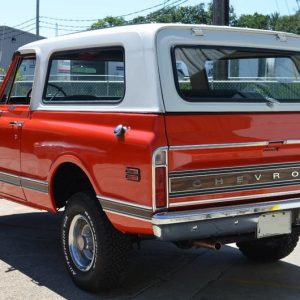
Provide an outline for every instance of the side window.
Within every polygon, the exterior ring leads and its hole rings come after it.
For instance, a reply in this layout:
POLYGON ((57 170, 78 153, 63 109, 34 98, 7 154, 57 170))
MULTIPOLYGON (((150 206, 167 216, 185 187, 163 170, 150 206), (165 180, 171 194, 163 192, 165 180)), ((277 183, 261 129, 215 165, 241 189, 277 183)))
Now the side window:
POLYGON ((12 83, 11 87, 9 87, 10 91, 8 99, 9 104, 30 104, 31 93, 33 84, 33 79, 35 67, 35 61, 36 63, 35 57, 24 57, 20 62, 18 66, 14 76, 14 80, 12 83))
POLYGON ((114 48, 92 49, 77 50, 57 53, 50 58, 48 74, 43 97, 43 102, 49 104, 108 104, 112 104, 120 102, 124 96, 125 88, 124 53, 123 48, 115 47, 114 48))

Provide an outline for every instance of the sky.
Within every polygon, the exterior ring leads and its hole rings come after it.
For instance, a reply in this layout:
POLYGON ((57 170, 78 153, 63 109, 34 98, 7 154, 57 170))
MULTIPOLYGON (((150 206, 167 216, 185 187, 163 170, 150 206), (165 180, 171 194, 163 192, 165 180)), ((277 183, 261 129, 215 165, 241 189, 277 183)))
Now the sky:
MULTIPOLYGON (((201 3, 208 3, 212 0, 40 0, 40 35, 48 37, 65 34, 75 31, 83 30, 91 25, 95 20, 103 18, 110 15, 114 16, 131 15, 124 17, 127 21, 139 15, 144 15, 162 7, 165 1, 168 5, 172 5, 174 2, 183 6, 191 5, 192 6, 201 3), (158 5, 159 6, 136 14, 130 14, 152 7, 158 5), (64 21, 55 19, 66 19, 64 21)), ((0 0, 0 25, 4 25, 17 28, 35 33, 35 26, 36 0, 16 0, 12 1, 4 0, 0 0)), ((295 13, 297 6, 297 0, 230 0, 230 3, 234 8, 237 15, 258 13, 267 14, 278 12, 282 15, 289 15, 295 13)))

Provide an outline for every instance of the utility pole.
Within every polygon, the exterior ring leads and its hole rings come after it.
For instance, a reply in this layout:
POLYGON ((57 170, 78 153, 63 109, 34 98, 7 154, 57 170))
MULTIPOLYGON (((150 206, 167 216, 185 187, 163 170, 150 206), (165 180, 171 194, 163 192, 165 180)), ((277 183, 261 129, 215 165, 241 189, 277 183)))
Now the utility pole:
POLYGON ((3 25, 2 30, 2 36, 0 40, 1 41, 0 54, 0 64, 2 60, 3 50, 4 39, 5 31, 5 25, 3 25))
MULTIPOLYGON (((229 0, 213 0, 213 25, 229 25, 229 0)), ((213 76, 215 80, 227 80, 228 76, 228 61, 224 60, 219 60, 215 67, 214 68, 214 76, 213 76)))
POLYGON ((229 25, 229 0, 213 0, 213 25, 229 25))
POLYGON ((36 36, 39 37, 39 0, 36 0, 36 36))

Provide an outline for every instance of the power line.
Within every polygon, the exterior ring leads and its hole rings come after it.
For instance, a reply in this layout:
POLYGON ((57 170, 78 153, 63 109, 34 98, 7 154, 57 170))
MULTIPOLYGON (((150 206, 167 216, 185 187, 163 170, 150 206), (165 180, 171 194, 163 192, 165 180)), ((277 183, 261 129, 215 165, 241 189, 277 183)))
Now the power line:
MULTIPOLYGON (((59 27, 58 29, 64 31, 68 32, 72 32, 74 33, 79 32, 83 32, 88 30, 81 30, 83 31, 78 30, 66 29, 62 29, 59 27)), ((57 30, 55 29, 57 29, 56 27, 46 26, 40 26, 40 28, 49 29, 57 30)))
POLYGON ((275 0, 276 5, 278 13, 280 13, 280 10, 279 5, 277 0, 275 0))
MULTIPOLYGON (((121 15, 116 17, 125 17, 141 13, 160 7, 163 7, 157 11, 162 13, 168 10, 178 6, 190 0, 175 0, 171 3, 169 3, 173 0, 164 0, 162 3, 126 14, 121 15)), ((35 17, 27 20, 12 27, 14 29, 4 32, 3 36, 6 38, 0 40, 4 40, 9 39, 13 37, 19 36, 28 33, 26 32, 16 33, 16 31, 25 29, 29 32, 30 31, 34 30, 33 25, 35 25, 35 17)), ((59 26, 59 30, 74 33, 89 30, 90 25, 86 26, 82 25, 73 25, 61 24, 59 26), (78 28, 79 30, 73 30, 78 28), (85 29, 81 31, 80 29, 85 29)), ((44 16, 40 16, 40 19, 45 19, 66 22, 92 22, 100 20, 98 19, 68 19, 56 18, 44 16)), ((45 24, 39 27, 41 28, 48 29, 52 29, 57 30, 56 23, 44 21, 40 21, 40 23, 45 24)), ((133 20, 129 20, 128 23, 129 23, 133 20)))
MULTIPOLYGON (((89 26, 72 25, 59 25, 60 28, 64 27, 65 29, 65 27, 68 28, 83 28, 87 29, 89 26)), ((55 27, 57 23, 42 21, 40 21, 40 23, 50 25, 54 25, 55 27)))
POLYGON ((16 28, 31 21, 35 20, 35 18, 30 18, 32 19, 28 19, 28 20, 16 25, 15 25, 11 27, 16 28))
POLYGON ((289 15, 292 15, 290 13, 289 4, 288 6, 287 0, 285 0, 285 2, 288 12, 289 15))
POLYGON ((13 26, 10 26, 16 28, 31 21, 35 20, 35 18, 30 18, 32 19, 28 19, 28 20, 13 26))
POLYGON ((3 40, 1 41, 5 40, 17 37, 22 35, 30 33, 28 32, 31 31, 35 29, 35 27, 31 27, 33 28, 28 29, 28 31, 21 32, 17 34, 12 35, 8 37, 1 39, 0 40, 3 40))
POLYGON ((167 3, 171 1, 172 0, 167 0, 162 3, 149 7, 145 9, 140 10, 130 13, 118 16, 119 17, 125 17, 130 16, 132 15, 141 13, 155 8, 163 6, 163 9, 167 3))
POLYGON ((8 27, 9 28, 13 28, 7 31, 5 31, 3 35, 5 36, 8 35, 12 35, 12 36, 16 34, 16 32, 20 31, 24 31, 22 30, 33 26, 34 24, 35 26, 35 22, 32 23, 27 25, 20 28, 16 28, 8 27))
POLYGON ((98 19, 84 19, 86 20, 82 19, 68 19, 56 18, 44 16, 40 16, 40 19, 46 19, 58 21, 69 22, 91 22, 98 21, 98 19))
MULTIPOLYGON (((70 19, 58 18, 43 16, 39 17, 42 19, 46 19, 58 21, 69 22, 95 22, 99 20, 99 18, 97 19, 70 19)), ((136 11, 118 16, 116 17, 125 17, 144 12, 158 7, 165 6, 165 4, 169 3, 171 0, 166 0, 161 3, 153 6, 136 11)), ((174 2, 174 3, 179 1, 178 0, 174 2)))
POLYGON ((161 9, 155 12, 159 12, 159 15, 164 13, 169 10, 177 7, 183 4, 184 3, 188 2, 190 0, 174 0, 172 4, 162 8, 163 9, 161 9))

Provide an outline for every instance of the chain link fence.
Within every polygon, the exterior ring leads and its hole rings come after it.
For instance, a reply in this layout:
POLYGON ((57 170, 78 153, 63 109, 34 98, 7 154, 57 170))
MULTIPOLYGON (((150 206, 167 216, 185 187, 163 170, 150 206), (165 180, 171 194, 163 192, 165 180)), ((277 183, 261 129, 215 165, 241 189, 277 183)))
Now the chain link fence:
MULTIPOLYGON (((293 100, 300 99, 300 81, 287 82, 267 81, 237 81, 233 80, 231 81, 210 81, 209 85, 211 90, 235 90, 238 92, 256 92, 268 97, 272 97, 276 99, 289 99, 293 100)), ((60 88, 60 96, 63 91, 67 95, 93 95, 99 97, 112 97, 121 98, 125 91, 125 85, 123 81, 106 81, 101 81, 97 82, 93 81, 51 81, 46 93, 50 97, 59 92, 56 86, 60 88)), ((15 83, 12 95, 15 96, 26 96, 31 89, 32 81, 20 81, 15 83)), ((180 81, 180 88, 183 90, 191 90, 191 85, 189 81, 180 81)), ((3 81, 0 81, 0 87, 1 85, 3 81)))
MULTIPOLYGON (((300 100, 300 81, 293 81, 283 80, 279 81, 265 80, 267 81, 261 80, 210 80, 209 83, 209 90, 212 91, 223 90, 235 92, 248 93, 257 93, 265 97, 271 97, 275 99, 300 100)), ((189 80, 179 81, 180 89, 183 90, 193 90, 193 89, 189 80)))
MULTIPOLYGON (((85 96, 83 95, 98 97, 114 97, 118 98, 122 98, 125 90, 124 81, 109 81, 111 80, 97 82, 93 81, 85 81, 71 80, 69 81, 50 81, 48 85, 46 93, 47 97, 60 96, 70 96, 74 95, 79 96, 85 96)), ((27 96, 31 91, 33 81, 16 81, 13 88, 11 96, 18 97, 27 96)))

